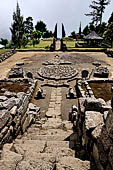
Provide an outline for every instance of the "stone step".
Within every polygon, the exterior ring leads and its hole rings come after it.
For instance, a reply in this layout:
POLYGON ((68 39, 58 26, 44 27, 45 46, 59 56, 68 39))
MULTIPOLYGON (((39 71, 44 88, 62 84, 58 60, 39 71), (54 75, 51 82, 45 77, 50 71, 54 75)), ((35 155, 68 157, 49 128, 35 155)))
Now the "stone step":
POLYGON ((69 139, 67 135, 61 135, 63 136, 59 135, 37 135, 33 134, 29 135, 28 133, 27 137, 23 137, 25 141, 26 140, 30 140, 28 139, 32 140, 36 140, 45 141, 43 140, 48 141, 61 141, 68 140, 69 139))
MULTIPOLYGON (((74 152, 73 150, 69 148, 69 142, 63 141, 46 141, 34 140, 30 140, 22 141, 24 140, 18 141, 20 140, 16 141, 16 142, 13 147, 16 152, 16 153, 21 154, 23 153, 21 152, 26 152, 24 153, 24 157, 28 158, 29 154, 31 157, 31 152, 33 156, 34 154, 38 156, 39 153, 48 153, 56 157, 69 156, 73 156, 74 158, 75 154, 75 150, 74 152)), ((30 157, 29 158, 30 160, 30 157)))
POLYGON ((48 122, 44 122, 46 123, 42 125, 42 129, 52 129, 65 128, 67 130, 72 130, 73 126, 71 122, 67 121, 60 121, 60 118, 55 118, 57 119, 53 118, 51 118, 46 121, 48 122))
POLYGON ((24 144, 27 145, 35 145, 39 146, 40 149, 40 146, 43 146, 43 149, 45 144, 47 148, 48 146, 49 148, 52 147, 52 148, 56 146, 56 147, 63 148, 61 147, 65 148, 69 148, 69 141, 45 141, 35 140, 31 140, 27 139, 29 140, 20 139, 16 139, 14 145, 15 146, 19 146, 20 144, 20 146, 24 144))
POLYGON ((19 169, 24 170, 26 169, 39 170, 43 169, 48 170, 54 169, 59 170, 65 170, 63 169, 72 170, 89 170, 90 168, 90 162, 88 161, 83 161, 77 158, 72 157, 73 153, 70 149, 64 147, 60 149, 56 147, 53 151, 50 147, 51 143, 47 144, 45 141, 39 142, 41 141, 24 141, 26 142, 25 144, 22 140, 15 140, 15 143, 9 144, 4 145, 2 156, 2 160, 0 160, 0 169, 3 170, 7 169, 8 170, 14 169, 19 170, 19 169))
POLYGON ((88 161, 83 161, 77 158, 72 157, 68 156, 64 157, 61 157, 61 159, 59 159, 58 163, 56 165, 56 170, 66 170, 64 169, 71 170, 87 170, 91 169, 90 166, 90 162, 88 161))
POLYGON ((24 134, 23 138, 27 137, 29 139, 35 139, 36 140, 37 138, 37 141, 39 136, 40 139, 38 140, 41 140, 41 138, 45 138, 50 139, 51 137, 54 141, 54 137, 56 141, 57 136, 59 140, 61 137, 61 141, 64 140, 73 134, 73 131, 71 130, 55 129, 40 129, 42 130, 38 129, 34 129, 30 128, 28 132, 24 134))

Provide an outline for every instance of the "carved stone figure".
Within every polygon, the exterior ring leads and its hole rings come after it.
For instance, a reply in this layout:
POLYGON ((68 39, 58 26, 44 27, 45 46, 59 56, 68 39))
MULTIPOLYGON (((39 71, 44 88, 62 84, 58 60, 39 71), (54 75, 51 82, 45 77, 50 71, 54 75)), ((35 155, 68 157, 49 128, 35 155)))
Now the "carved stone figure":
POLYGON ((68 98, 72 99, 76 98, 76 94, 73 89, 74 88, 70 87, 67 95, 65 96, 68 98))
POLYGON ((36 95, 34 98, 37 99, 41 99, 45 98, 46 94, 43 93, 43 89, 39 87, 36 95))

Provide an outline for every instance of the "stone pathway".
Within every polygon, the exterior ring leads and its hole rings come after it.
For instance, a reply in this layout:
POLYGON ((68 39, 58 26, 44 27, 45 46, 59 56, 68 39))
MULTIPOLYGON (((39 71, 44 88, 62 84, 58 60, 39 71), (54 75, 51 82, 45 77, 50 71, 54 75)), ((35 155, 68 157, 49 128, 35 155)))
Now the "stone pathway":
POLYGON ((56 42, 55 50, 57 51, 61 49, 61 42, 62 41, 58 40, 56 42))
POLYGON ((52 88, 51 98, 50 101, 48 110, 46 114, 49 114, 48 119, 47 117, 43 118, 40 120, 38 116, 37 117, 35 122, 27 131, 23 136, 15 140, 13 143, 4 145, 3 151, 1 155, 0 166, 0 170, 14 170, 12 169, 19 170, 89 170, 90 168, 90 162, 88 161, 83 161, 77 158, 75 158, 74 141, 76 140, 76 136, 73 132, 72 127, 72 123, 66 120, 67 121, 62 121, 61 116, 61 103, 62 99, 61 92, 61 88, 52 88))
POLYGON ((61 103, 62 99, 61 88, 52 88, 51 97, 49 105, 48 110, 46 114, 46 116, 52 118, 50 117, 55 117, 55 118, 59 116, 61 116, 61 103))

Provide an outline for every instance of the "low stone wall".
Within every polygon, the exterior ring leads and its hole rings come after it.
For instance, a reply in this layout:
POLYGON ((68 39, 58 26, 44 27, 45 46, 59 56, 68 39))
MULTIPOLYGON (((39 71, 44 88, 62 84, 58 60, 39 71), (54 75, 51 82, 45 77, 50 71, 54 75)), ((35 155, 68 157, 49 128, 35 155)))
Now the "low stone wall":
MULTIPOLYGON (((25 132, 27 128, 31 123, 34 119, 36 115, 39 111, 39 108, 38 108, 32 104, 29 104, 30 101, 34 91, 37 81, 31 79, 29 80, 27 79, 23 81, 28 81, 30 86, 26 93, 25 92, 13 93, 9 92, 9 95, 6 95, 0 96, 0 147, 2 147, 6 142, 10 142, 15 138, 21 133, 21 134, 25 132)), ((8 81, 9 83, 9 80, 2 80, 4 81, 8 81)), ((18 80, 18 82, 20 81, 21 83, 21 80, 18 80)), ((16 80, 15 82, 17 82, 16 80)), ((4 94, 6 94, 5 92, 4 94)))
POLYGON ((111 49, 107 49, 105 52, 108 56, 109 57, 113 57, 113 50, 111 49))
POLYGON ((92 90, 89 85, 87 81, 83 81, 79 80, 81 81, 77 83, 76 88, 76 92, 79 98, 80 97, 94 97, 93 91, 92 90), (84 88, 83 89, 83 87, 84 87, 84 88))
POLYGON ((11 56, 16 53, 16 51, 12 49, 12 50, 9 51, 4 53, 0 54, 0 63, 3 62, 3 61, 11 56))
POLYGON ((101 83, 99 84, 104 83, 113 83, 113 80, 111 79, 109 79, 105 78, 107 79, 95 80, 84 80, 86 81, 82 80, 78 80, 76 86, 76 90, 78 97, 94 97, 93 91, 92 90, 89 84, 90 83, 99 83, 97 84, 101 83))
POLYGON ((79 97, 78 107, 79 111, 78 112, 78 118, 76 124, 76 129, 81 147, 86 151, 88 159, 94 160, 96 164, 98 170, 112 170, 113 168, 113 112, 110 105, 107 105, 105 101, 102 99, 97 99, 94 97, 90 97, 84 98, 86 97, 81 97, 80 99, 79 97))

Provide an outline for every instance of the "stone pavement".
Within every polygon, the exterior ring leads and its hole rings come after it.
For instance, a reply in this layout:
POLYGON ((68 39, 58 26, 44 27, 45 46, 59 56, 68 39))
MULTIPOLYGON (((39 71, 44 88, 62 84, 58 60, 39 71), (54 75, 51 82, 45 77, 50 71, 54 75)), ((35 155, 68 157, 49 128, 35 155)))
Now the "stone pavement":
POLYGON ((55 50, 57 50, 57 51, 61 49, 61 42, 62 41, 58 40, 56 42, 55 50))
POLYGON ((51 117, 56 117, 61 116, 61 103, 62 99, 61 88, 60 87, 58 88, 52 88, 51 97, 49 105, 48 110, 46 113, 46 116, 50 118, 51 117))

